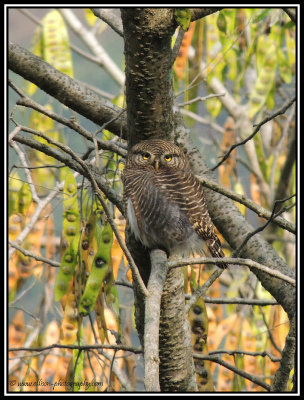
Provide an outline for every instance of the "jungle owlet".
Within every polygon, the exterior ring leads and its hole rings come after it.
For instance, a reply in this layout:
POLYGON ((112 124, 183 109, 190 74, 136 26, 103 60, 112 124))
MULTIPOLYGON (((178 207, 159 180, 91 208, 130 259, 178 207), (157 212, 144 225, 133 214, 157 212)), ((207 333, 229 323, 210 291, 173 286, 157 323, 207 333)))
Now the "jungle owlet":
POLYGON ((160 248, 166 251, 169 256, 187 256, 193 253, 203 253, 216 257, 224 257, 220 242, 215 232, 214 227, 207 209, 202 186, 193 173, 186 157, 179 147, 172 143, 161 139, 149 139, 141 142, 132 147, 128 154, 122 178, 124 187, 124 199, 127 217, 132 233, 147 249, 160 248))

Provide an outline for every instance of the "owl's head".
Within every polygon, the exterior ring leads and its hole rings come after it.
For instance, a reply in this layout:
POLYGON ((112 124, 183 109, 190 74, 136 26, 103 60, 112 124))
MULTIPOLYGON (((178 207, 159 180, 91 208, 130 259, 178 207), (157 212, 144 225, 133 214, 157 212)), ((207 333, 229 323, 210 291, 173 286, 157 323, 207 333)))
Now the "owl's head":
POLYGON ((189 167, 188 162, 184 154, 178 146, 170 142, 160 139, 150 139, 141 142, 133 146, 130 150, 128 154, 127 162, 142 168, 146 168, 150 169, 153 168, 157 171, 160 169, 169 168, 173 168, 184 169, 189 167))

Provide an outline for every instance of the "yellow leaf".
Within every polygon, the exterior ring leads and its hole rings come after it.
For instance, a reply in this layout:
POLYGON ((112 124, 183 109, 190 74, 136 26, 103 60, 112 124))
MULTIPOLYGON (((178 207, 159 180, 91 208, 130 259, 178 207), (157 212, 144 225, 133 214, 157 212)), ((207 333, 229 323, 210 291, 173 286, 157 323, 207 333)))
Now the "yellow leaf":
POLYGON ((59 11, 57 10, 52 10, 43 18, 42 23, 43 28, 42 35, 42 55, 44 60, 60 71, 72 77, 73 77, 73 65, 68 32, 64 21, 59 11))

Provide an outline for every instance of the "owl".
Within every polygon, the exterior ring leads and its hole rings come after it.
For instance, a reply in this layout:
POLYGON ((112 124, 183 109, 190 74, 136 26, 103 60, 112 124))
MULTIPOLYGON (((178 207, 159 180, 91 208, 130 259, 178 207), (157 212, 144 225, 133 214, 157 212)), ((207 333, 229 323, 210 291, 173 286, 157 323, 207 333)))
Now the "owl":
POLYGON ((127 219, 131 230, 136 239, 149 249, 160 248, 166 251, 168 257, 187 256, 195 253, 210 255, 214 257, 225 257, 207 209, 202 186, 191 170, 189 163, 185 155, 177 145, 161 139, 149 139, 141 142, 133 146, 128 153, 125 167, 122 177, 124 188, 124 201, 127 219))

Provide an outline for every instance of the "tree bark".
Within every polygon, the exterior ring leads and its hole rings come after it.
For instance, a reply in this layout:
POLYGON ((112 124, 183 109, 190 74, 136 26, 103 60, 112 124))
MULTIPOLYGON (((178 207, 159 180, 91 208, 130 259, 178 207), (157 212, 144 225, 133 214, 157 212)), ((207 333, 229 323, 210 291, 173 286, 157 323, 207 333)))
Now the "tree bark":
POLYGON ((124 50, 125 58, 127 118, 128 144, 130 148, 138 142, 153 137, 160 137, 169 139, 173 129, 173 94, 171 70, 171 39, 176 27, 173 16, 173 9, 121 8, 124 33, 124 50))
MULTIPOLYGON (((122 8, 121 13, 123 22, 126 66, 126 93, 128 142, 129 148, 141 140, 158 137, 169 140, 173 134, 173 88, 171 71, 172 65, 172 57, 171 42, 173 33, 177 26, 174 17, 174 9, 122 8)), ((168 273, 163 292, 161 303, 159 350, 160 363, 159 367, 160 385, 161 391, 180 391, 193 390, 192 380, 193 374, 193 366, 191 336, 189 324, 185 309, 185 303, 183 287, 183 276, 181 270, 175 270, 168 273)), ((127 243, 140 271, 144 274, 144 280, 148 280, 150 267, 149 258, 146 250, 141 248, 131 235, 127 234, 127 243)), ((137 328, 141 339, 143 339, 144 319, 144 310, 141 304, 143 299, 136 298, 135 303, 138 307, 136 311, 137 328)))

